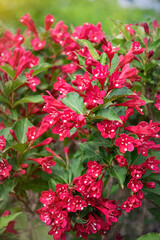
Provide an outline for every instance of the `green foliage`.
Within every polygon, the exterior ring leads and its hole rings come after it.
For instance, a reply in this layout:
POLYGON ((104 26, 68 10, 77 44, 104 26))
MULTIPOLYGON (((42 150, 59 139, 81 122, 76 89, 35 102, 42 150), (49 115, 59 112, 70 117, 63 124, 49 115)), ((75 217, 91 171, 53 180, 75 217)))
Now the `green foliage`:
POLYGON ((160 233, 149 233, 147 234, 142 236, 136 239, 139 240, 160 240, 160 233))
POLYGON ((65 98, 61 99, 61 100, 65 105, 69 107, 76 112, 80 114, 84 114, 85 112, 85 110, 86 108, 84 103, 82 97, 80 97, 78 93, 72 92, 71 92, 67 94, 65 98))

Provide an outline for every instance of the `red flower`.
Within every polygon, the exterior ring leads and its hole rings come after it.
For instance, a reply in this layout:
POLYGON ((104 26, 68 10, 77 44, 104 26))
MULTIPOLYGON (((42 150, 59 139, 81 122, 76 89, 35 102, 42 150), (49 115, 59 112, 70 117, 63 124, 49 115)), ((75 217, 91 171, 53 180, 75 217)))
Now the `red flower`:
POLYGON ((86 207, 87 207, 87 203, 79 196, 74 196, 76 197, 69 197, 67 203, 67 207, 66 207, 68 212, 77 212, 78 210, 81 211, 86 207))
POLYGON ((35 37, 35 38, 31 40, 31 44, 32 46, 35 51, 39 51, 45 47, 46 41, 44 40, 41 41, 38 37, 35 37))
POLYGON ((121 206, 121 208, 125 210, 126 212, 130 212, 130 211, 135 209, 133 208, 137 208, 141 207, 141 203, 140 198, 139 200, 136 194, 134 194, 128 198, 121 206))
POLYGON ((144 114, 140 108, 138 107, 143 106, 146 104, 144 100, 141 100, 140 96, 140 92, 136 94, 136 93, 135 91, 135 95, 131 95, 127 97, 129 98, 133 98, 132 99, 125 102, 119 104, 115 104, 115 106, 125 106, 129 108, 135 108, 141 115, 145 115, 144 114))
POLYGON ((95 78, 98 79, 101 85, 102 90, 106 79, 109 74, 108 67, 108 65, 103 66, 102 64, 98 62, 96 66, 96 69, 92 69, 92 73, 95 78))
POLYGON ((130 52, 135 55, 137 55, 143 53, 145 49, 143 47, 142 49, 139 42, 133 42, 131 47, 129 51, 130 52))
MULTIPOLYGON (((9 232, 8 233, 18 234, 17 230, 14 229, 14 224, 15 226, 16 221, 10 221, 6 227, 5 228, 4 234, 5 233, 9 232)), ((11 214, 9 210, 7 210, 2 214, 2 218, 3 217, 7 216, 11 214)))
POLYGON ((47 157, 32 159, 34 158, 29 158, 29 159, 34 161, 41 165, 43 170, 44 171, 45 171, 49 174, 53 173, 52 172, 51 168, 50 167, 55 165, 57 163, 52 160, 54 158, 51 156, 47 156, 47 157))
POLYGON ((45 30, 48 31, 51 27, 55 20, 55 18, 51 15, 49 14, 45 16, 45 30))
POLYGON ((91 84, 90 86, 86 91, 86 98, 85 96, 84 101, 85 103, 87 108, 90 109, 91 109, 97 106, 97 104, 103 104, 103 99, 106 94, 106 92, 104 91, 99 91, 98 85, 97 87, 95 84, 94 88, 91 84))
POLYGON ((156 97, 155 107, 160 111, 160 93, 158 93, 156 97))
POLYGON ((30 89, 34 92, 36 92, 36 86, 40 84, 40 80, 35 76, 32 76, 32 75, 34 71, 35 70, 30 70, 30 71, 27 75, 26 71, 25 73, 27 80, 28 85, 30 89))
POLYGON ((102 47, 103 51, 107 54, 110 61, 110 64, 115 54, 119 49, 120 51, 120 48, 118 47, 113 47, 111 42, 107 42, 107 44, 106 45, 102 45, 102 47))
POLYGON ((68 187, 67 184, 56 184, 56 192, 60 199, 63 200, 69 197, 68 187))
POLYGON ((160 162, 160 161, 155 159, 155 156, 151 156, 151 157, 146 159, 146 160, 142 165, 142 167, 147 168, 147 169, 156 171, 159 170, 158 164, 159 166, 160 162))
POLYGON ((127 159, 120 155, 116 155, 115 158, 118 163, 119 163, 119 167, 123 167, 126 166, 127 167, 128 166, 127 159))
POLYGON ((2 181, 9 176, 9 172, 12 170, 12 166, 9 164, 8 164, 7 160, 3 159, 4 160, 0 161, 0 181, 2 181))
POLYGON ((92 42, 99 43, 103 40, 104 36, 104 32, 102 32, 101 27, 101 23, 97 23, 97 24, 95 27, 93 24, 85 23, 84 22, 83 26, 78 26, 74 29, 74 33, 72 35, 77 39, 86 39, 92 42))
POLYGON ((113 139, 116 135, 117 125, 116 127, 115 121, 103 120, 105 121, 97 123, 97 127, 99 131, 100 131, 103 138, 109 138, 113 139))
POLYGON ((115 144, 117 146, 118 146, 121 153, 125 153, 127 151, 132 152, 134 149, 134 143, 135 139, 134 138, 129 136, 124 133, 122 133, 121 135, 120 133, 120 138, 116 139, 115 144))
POLYGON ((130 34, 130 35, 134 36, 135 32, 135 31, 132 27, 131 28, 132 24, 128 24, 127 26, 126 24, 126 29, 130 34))
POLYGON ((139 190, 143 188, 143 184, 142 183, 139 179, 135 178, 133 178, 128 182, 127 187, 133 191, 135 193, 139 190))
MULTIPOLYGON (((90 85, 93 80, 93 78, 92 76, 90 80, 89 75, 89 74, 90 73, 86 72, 84 74, 84 78, 82 75, 78 74, 76 75, 76 79, 72 81, 73 85, 77 86, 77 89, 83 91, 87 90, 88 89, 90 85)), ((75 89, 74 90, 75 92, 75 89)))
POLYGON ((39 200, 40 200, 41 203, 45 205, 49 205, 53 203, 54 203, 56 196, 56 195, 50 188, 49 191, 43 191, 41 192, 41 196, 39 200))
POLYGON ((98 178, 101 173, 102 169, 102 166, 98 164, 96 164, 98 163, 94 161, 90 161, 87 163, 88 169, 87 170, 87 174, 94 178, 98 178))
POLYGON ((61 97, 65 97, 68 92, 75 92, 75 89, 63 79, 60 77, 57 78, 58 82, 54 83, 53 88, 54 86, 54 89, 59 91, 61 95, 61 97))
POLYGON ((6 138, 5 140, 4 135, 3 135, 1 136, 0 137, 0 151, 1 151, 5 148, 6 142, 6 138))
POLYGON ((29 30, 37 35, 37 31, 34 23, 32 19, 29 14, 25 14, 24 16, 20 18, 20 22, 26 26, 27 26, 29 30))

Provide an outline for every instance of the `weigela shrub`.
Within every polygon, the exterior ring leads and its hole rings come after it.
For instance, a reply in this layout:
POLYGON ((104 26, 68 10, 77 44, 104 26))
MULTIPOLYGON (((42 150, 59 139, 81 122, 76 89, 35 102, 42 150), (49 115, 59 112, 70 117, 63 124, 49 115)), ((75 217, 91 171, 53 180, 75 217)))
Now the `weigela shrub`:
MULTIPOLYGON (((152 202, 156 207, 160 207, 158 200, 159 190, 159 154, 160 146, 159 139, 160 125, 159 121, 160 99, 159 77, 160 43, 159 39, 160 27, 156 20, 150 23, 132 24, 124 25, 115 21, 116 26, 119 30, 119 35, 114 36, 109 39, 102 30, 100 22, 96 25, 86 23, 71 30, 61 21, 55 24, 55 18, 51 15, 45 16, 44 28, 37 28, 30 15, 26 14, 19 21, 27 27, 23 35, 19 28, 14 36, 8 29, 0 37, 0 136, 0 196, 3 202, 13 201, 14 205, 17 200, 22 202, 24 212, 26 211, 33 216, 38 213, 40 220, 50 227, 49 234, 56 240, 65 238, 67 232, 71 233, 76 237, 86 239, 91 235, 103 239, 103 235, 112 234, 112 226, 121 218, 121 214, 141 207, 144 198, 152 202), (29 202, 31 192, 40 196, 34 207, 29 202), (44 204, 41 209, 39 203, 44 204), (117 191, 113 197, 113 191, 117 191)), ((1 233, 6 235, 6 232, 18 234, 17 230, 14 229, 15 219, 21 212, 12 213, 8 209, 2 215, 1 233)), ((115 231, 113 239, 123 239, 120 233, 115 231)))

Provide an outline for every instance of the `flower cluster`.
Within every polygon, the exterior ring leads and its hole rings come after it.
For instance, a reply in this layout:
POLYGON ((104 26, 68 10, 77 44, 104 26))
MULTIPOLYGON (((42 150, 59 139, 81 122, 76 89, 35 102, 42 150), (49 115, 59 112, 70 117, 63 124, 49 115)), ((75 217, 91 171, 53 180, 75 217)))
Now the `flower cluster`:
POLYGON ((40 215, 40 220, 51 226, 51 231, 50 229, 49 234, 53 236, 55 240, 61 239, 65 239, 65 232, 72 230, 76 231, 76 237, 83 237, 85 240, 91 234, 100 231, 101 234, 105 235, 107 230, 111 229, 112 222, 116 222, 121 213, 116 203, 105 198, 102 198, 102 188, 103 184, 102 180, 104 173, 102 173, 102 166, 90 160, 87 164, 88 168, 87 173, 81 176, 74 179, 72 184, 56 184, 56 191, 54 192, 50 189, 41 193, 40 202, 45 206, 37 211, 40 215), (72 220, 75 224, 73 229, 71 225, 72 220), (83 223, 77 223, 79 218, 83 223), (99 180, 97 179, 101 174, 103 175, 99 180), (83 214, 83 211, 87 209, 87 212, 83 214), (82 213, 84 217, 80 217, 82 213))
MULTIPOLYGON (((133 28, 132 24, 125 25, 120 28, 120 35, 109 41, 102 29, 100 22, 95 25, 86 23, 71 30, 61 21, 55 23, 55 18, 51 15, 47 15, 44 20, 44 27, 39 30, 28 13, 19 20, 27 29, 22 35, 19 28, 14 36, 9 30, 4 32, 0 38, 0 114, 1 118, 0 127, 0 183, 4 192, 1 196, 3 201, 6 201, 6 196, 11 190, 13 198, 20 200, 33 216, 33 211, 29 204, 27 195, 29 189, 37 194, 41 193, 40 201, 44 206, 36 211, 41 221, 51 228, 49 232, 55 240, 64 239, 68 232, 74 232, 75 236, 86 239, 93 234, 106 235, 108 230, 111 230, 113 223, 118 221, 122 209, 128 212, 140 207, 144 197, 152 198, 158 192, 159 166, 159 157, 160 145, 158 141, 160 137, 160 127, 158 111, 160 110, 159 67, 159 26, 156 20, 149 25, 146 23, 136 24, 133 28), (129 190, 124 192, 124 201, 109 200, 111 192, 117 191, 116 197, 124 188, 129 190), (114 187, 118 181, 119 189, 114 187), (130 191, 130 197, 126 197, 128 191, 130 191)), ((13 228, 15 223, 13 220, 6 228, 5 232, 18 233, 13 228)), ((121 234, 115 233, 116 239, 122 239, 121 234)), ((6 211, 4 215, 10 215, 6 211)))

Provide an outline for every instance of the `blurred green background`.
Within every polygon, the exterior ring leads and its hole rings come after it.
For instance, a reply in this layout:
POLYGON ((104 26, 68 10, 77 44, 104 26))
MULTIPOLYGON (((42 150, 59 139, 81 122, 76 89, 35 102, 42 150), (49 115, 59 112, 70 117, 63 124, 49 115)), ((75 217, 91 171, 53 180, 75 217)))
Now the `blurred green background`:
MULTIPOLYGON (((24 28, 19 22, 20 17, 24 15, 25 13, 29 13, 34 20, 37 26, 43 26, 44 22, 44 18, 46 14, 53 14, 57 21, 64 20, 66 24, 71 24, 74 26, 80 25, 86 22, 95 24, 101 21, 103 29, 106 31, 106 35, 111 33, 113 24, 110 19, 117 19, 122 21, 125 23, 133 23, 143 21, 149 17, 158 18, 159 12, 155 12, 154 10, 143 10, 136 8, 131 7, 123 8, 118 4, 117 0, 0 0, 0 19, 5 26, 10 29, 19 27, 24 28)), ((133 0, 129 1, 133 3, 133 0)))

